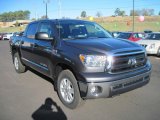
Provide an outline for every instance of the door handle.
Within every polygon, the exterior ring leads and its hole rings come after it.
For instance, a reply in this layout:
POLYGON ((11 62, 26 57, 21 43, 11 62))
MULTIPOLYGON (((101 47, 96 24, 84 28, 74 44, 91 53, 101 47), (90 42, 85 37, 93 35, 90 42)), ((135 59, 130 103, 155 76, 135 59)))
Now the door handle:
POLYGON ((21 44, 24 44, 24 41, 21 41, 21 44))
POLYGON ((35 43, 33 45, 34 48, 38 47, 38 45, 39 44, 35 43))

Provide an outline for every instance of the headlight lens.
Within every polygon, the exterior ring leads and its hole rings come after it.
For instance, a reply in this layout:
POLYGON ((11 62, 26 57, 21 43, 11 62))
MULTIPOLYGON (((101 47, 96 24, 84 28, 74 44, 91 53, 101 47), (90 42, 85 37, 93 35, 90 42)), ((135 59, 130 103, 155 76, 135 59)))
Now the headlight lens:
POLYGON ((82 63, 87 67, 105 67, 106 62, 107 58, 106 56, 94 55, 86 55, 80 54, 79 57, 82 63))
POLYGON ((151 44, 150 47, 150 49, 154 49, 155 48, 155 44, 151 44))

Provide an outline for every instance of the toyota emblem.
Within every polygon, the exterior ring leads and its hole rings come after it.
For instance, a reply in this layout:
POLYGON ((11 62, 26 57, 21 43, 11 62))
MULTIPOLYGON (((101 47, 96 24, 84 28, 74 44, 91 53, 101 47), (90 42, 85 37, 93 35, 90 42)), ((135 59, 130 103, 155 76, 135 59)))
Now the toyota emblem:
POLYGON ((136 58, 129 58, 128 63, 128 65, 135 66, 137 62, 136 58))

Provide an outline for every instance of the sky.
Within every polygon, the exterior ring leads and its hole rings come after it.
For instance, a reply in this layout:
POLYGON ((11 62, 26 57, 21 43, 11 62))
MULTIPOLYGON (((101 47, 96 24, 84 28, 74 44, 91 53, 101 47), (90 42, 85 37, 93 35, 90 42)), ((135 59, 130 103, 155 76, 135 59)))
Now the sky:
MULTIPOLYGON (((87 16, 91 16, 95 17, 97 12, 100 12, 102 16, 109 16, 114 15, 114 10, 115 12, 116 8, 120 8, 120 10, 124 10, 128 16, 130 12, 133 8, 133 0, 1 0, 0 3, 1 7, 0 8, 0 14, 5 13, 3 12, 8 12, 12 11, 12 12, 20 10, 28 10, 31 12, 30 17, 30 19, 35 18, 39 18, 44 15, 45 15, 45 7, 47 1, 48 11, 48 17, 52 19, 61 18, 61 17, 74 18, 80 16, 82 11, 86 11, 87 15, 87 16)), ((144 8, 153 9, 155 10, 155 15, 159 15, 158 14, 160 11, 160 0, 134 0, 135 6, 135 10, 139 9, 140 10, 144 8)))

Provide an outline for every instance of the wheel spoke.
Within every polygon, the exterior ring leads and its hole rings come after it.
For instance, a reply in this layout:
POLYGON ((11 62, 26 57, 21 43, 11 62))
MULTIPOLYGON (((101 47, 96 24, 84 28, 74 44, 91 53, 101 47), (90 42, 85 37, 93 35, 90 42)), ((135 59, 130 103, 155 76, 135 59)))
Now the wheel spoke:
POLYGON ((71 88, 67 91, 71 94, 74 94, 74 90, 75 89, 71 88))
POLYGON ((68 101, 68 97, 67 93, 64 93, 64 98, 67 102, 68 101))
POLYGON ((70 84, 71 84, 69 80, 66 80, 66 87, 69 88, 70 84))
POLYGON ((18 69, 19 66, 18 65, 18 58, 16 56, 14 59, 14 64, 17 71, 18 69))
POLYGON ((73 98, 72 94, 68 94, 68 97, 71 102, 73 99, 73 98))
POLYGON ((71 103, 73 101, 74 97, 74 91, 73 86, 69 79, 65 78, 61 81, 60 86, 60 91, 63 98, 66 102, 71 103))
POLYGON ((65 81, 63 81, 61 82, 62 88, 65 88, 65 81))
POLYGON ((63 92, 65 92, 65 88, 61 88, 61 92, 65 93, 63 92))

